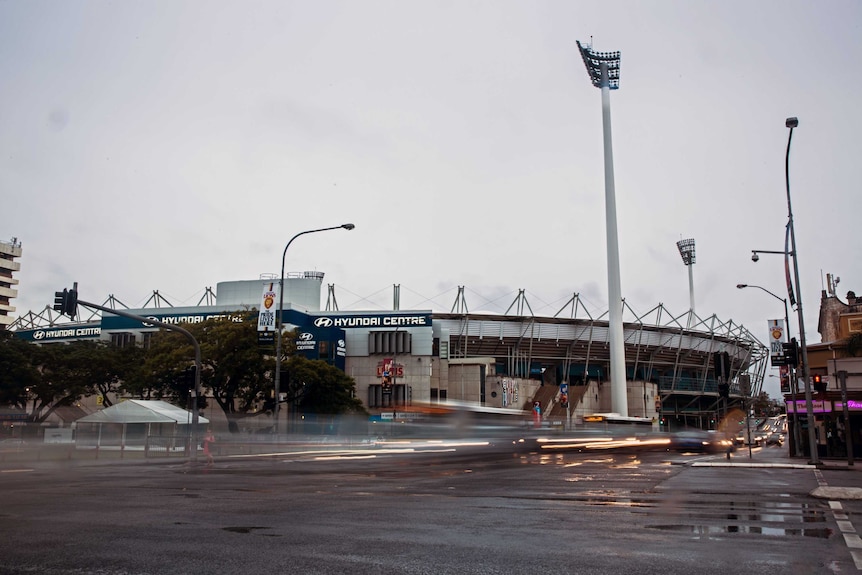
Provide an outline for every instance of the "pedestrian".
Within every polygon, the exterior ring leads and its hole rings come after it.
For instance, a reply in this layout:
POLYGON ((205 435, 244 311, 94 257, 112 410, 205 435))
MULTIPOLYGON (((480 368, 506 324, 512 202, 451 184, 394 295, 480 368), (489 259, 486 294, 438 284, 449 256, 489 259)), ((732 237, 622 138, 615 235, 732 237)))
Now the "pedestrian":
POLYGON ((216 441, 211 429, 208 428, 205 436, 203 439, 203 451, 207 459, 207 465, 210 466, 214 464, 214 459, 212 453, 212 444, 216 441))

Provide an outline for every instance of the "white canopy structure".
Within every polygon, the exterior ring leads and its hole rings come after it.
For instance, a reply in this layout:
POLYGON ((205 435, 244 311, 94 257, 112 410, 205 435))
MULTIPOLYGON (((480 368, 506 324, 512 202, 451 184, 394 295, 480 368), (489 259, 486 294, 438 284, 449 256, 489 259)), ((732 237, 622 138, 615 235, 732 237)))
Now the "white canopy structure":
MULTIPOLYGON (((126 400, 107 408, 83 417, 75 421, 77 446, 108 446, 148 448, 152 447, 167 448, 183 445, 182 439, 191 432, 192 420, 192 413, 162 400, 126 400)), ((199 425, 207 425, 210 421, 203 417, 198 417, 199 425)))

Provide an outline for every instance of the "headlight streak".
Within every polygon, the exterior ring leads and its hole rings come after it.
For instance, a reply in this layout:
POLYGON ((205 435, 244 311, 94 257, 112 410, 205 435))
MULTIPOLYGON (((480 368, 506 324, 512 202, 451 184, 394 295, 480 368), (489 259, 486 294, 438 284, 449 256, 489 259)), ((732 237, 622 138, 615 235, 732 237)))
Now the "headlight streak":
POLYGON ((388 442, 394 447, 378 447, 385 444, 379 443, 375 447, 352 450, 339 449, 327 450, 304 450, 262 453, 258 454, 237 454, 226 457, 240 459, 282 457, 299 457, 304 456, 319 461, 336 459, 340 458, 347 459, 371 458, 375 456, 389 454, 432 453, 441 453, 454 452, 460 447, 479 447, 491 445, 489 441, 456 441, 452 442, 438 441, 420 443, 404 442, 388 442))
POLYGON ((551 449, 555 450, 570 449, 613 449, 627 447, 637 447, 660 446, 669 445, 672 440, 663 438, 642 440, 635 438, 631 438, 620 440, 614 440, 611 438, 600 438, 602 439, 576 443, 558 443, 541 445, 541 449, 551 449))

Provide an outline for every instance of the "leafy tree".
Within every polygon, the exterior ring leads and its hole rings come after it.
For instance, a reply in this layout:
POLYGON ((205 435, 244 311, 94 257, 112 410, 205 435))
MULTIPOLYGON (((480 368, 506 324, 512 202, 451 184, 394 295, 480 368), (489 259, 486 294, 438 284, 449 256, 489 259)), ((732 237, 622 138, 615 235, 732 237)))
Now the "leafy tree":
POLYGON ((11 332, 3 331, 0 334, 0 404, 16 407, 26 411, 28 406, 28 396, 31 388, 35 388, 41 379, 41 375, 39 371, 38 346, 32 344, 15 337, 11 332))
MULTIPOLYGON (((231 432, 239 431, 238 421, 244 418, 258 416, 272 409, 273 369, 274 359, 266 356, 258 344, 256 326, 252 321, 235 322, 230 320, 212 319, 201 323, 183 326, 197 339, 201 349, 201 387, 210 390, 215 401, 225 414, 231 432)), ((152 338, 144 368, 152 382, 152 391, 174 399, 182 404, 188 399, 191 385, 183 376, 187 368, 193 365, 194 353, 192 345, 182 333, 162 331, 152 338)))
POLYGON ((34 400, 33 421, 38 423, 46 420, 58 407, 72 405, 84 396, 91 395, 101 390, 114 391, 119 382, 118 367, 114 362, 114 349, 107 343, 81 341, 65 344, 40 346, 35 353, 40 367, 40 377, 38 382, 29 389, 34 400))
POLYGON ((355 397, 355 381, 341 370, 321 360, 310 360, 300 356, 293 356, 287 361, 286 370, 287 387, 290 396, 294 397, 297 410, 308 413, 333 415, 353 413, 365 413, 365 409, 361 401, 355 397))
POLYGON ((846 355, 850 357, 857 357, 862 355, 862 333, 854 333, 845 339, 845 347, 846 355))

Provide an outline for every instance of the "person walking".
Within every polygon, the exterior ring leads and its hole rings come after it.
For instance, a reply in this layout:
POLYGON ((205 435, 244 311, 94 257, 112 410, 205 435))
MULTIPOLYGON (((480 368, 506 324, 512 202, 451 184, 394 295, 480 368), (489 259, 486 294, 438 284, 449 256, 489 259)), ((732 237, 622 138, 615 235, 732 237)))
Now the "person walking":
POLYGON ((212 453, 212 444, 216 441, 211 429, 208 428, 205 436, 203 439, 203 452, 207 459, 207 466, 213 466, 214 460, 212 453))

